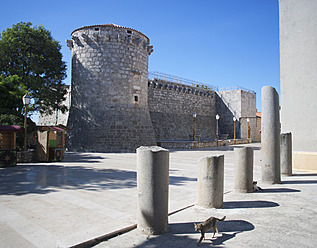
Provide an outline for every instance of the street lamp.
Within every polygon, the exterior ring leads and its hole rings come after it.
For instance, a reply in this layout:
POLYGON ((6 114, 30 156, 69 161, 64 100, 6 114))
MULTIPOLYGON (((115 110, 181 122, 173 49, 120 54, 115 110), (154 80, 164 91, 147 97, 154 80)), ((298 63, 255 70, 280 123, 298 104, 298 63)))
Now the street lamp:
POLYGON ((31 97, 26 94, 22 97, 23 104, 25 108, 24 125, 24 131, 25 129, 24 136, 24 151, 28 150, 27 149, 27 107, 30 103, 31 97))
POLYGON ((194 124, 193 133, 193 141, 195 141, 195 121, 197 116, 196 112, 193 112, 193 120, 194 124))
POLYGON ((247 139, 249 139, 250 135, 250 128, 249 124, 250 120, 251 119, 247 118, 248 129, 247 130, 247 139))
POLYGON ((218 126, 218 122, 220 118, 220 117, 217 113, 216 118, 217 122, 216 129, 216 138, 218 142, 219 137, 218 126))
POLYGON ((233 117, 234 125, 234 144, 236 140, 236 120, 237 120, 235 116, 233 117))

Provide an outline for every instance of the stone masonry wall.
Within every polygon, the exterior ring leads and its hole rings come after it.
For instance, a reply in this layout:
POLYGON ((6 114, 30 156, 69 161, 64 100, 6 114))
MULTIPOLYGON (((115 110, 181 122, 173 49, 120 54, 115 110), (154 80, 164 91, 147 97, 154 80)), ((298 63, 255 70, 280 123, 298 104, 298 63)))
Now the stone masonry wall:
POLYGON ((68 148, 74 151, 107 152, 126 152, 133 151, 140 146, 155 145, 156 141, 148 107, 148 55, 154 50, 149 44, 149 39, 143 34, 136 30, 112 24, 89 26, 77 29, 72 34, 72 40, 66 41, 72 50, 72 96, 68 124, 71 129, 68 133, 68 148))
POLYGON ((250 121, 249 123, 250 129, 250 137, 254 142, 256 138, 256 94, 242 90, 232 90, 228 91, 223 91, 217 92, 217 112, 220 116, 219 123, 219 134, 229 134, 229 138, 233 138, 234 134, 234 124, 233 117, 235 116, 237 120, 236 123, 236 138, 247 138, 247 127, 248 125, 247 120, 248 117, 250 121))
POLYGON ((155 79, 154 81, 149 81, 149 109, 157 140, 190 140, 190 137, 193 133, 193 112, 196 112, 197 116, 195 122, 196 130, 195 134, 199 136, 202 140, 215 138, 215 133, 216 123, 215 119, 216 111, 216 107, 215 92, 195 87, 155 79))

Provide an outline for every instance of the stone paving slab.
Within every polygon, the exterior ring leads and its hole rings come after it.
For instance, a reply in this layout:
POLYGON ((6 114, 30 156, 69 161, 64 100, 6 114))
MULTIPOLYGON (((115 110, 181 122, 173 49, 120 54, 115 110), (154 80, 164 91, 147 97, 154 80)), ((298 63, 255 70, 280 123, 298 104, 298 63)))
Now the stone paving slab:
MULTIPOLYGON (((131 225, 136 223, 136 153, 119 154, 85 153, 67 153, 65 160, 57 163, 21 164, 14 168, 0 168, 0 247, 68 247, 131 225)), ((221 147, 208 149, 184 151, 170 150, 170 167, 169 208, 170 212, 196 203, 197 193, 197 165, 200 158, 209 155, 225 154, 225 208, 218 210, 208 210, 192 207, 170 216, 170 232, 161 236, 146 238, 135 230, 101 243, 97 247, 194 247, 199 237, 192 227, 194 222, 202 221, 211 215, 221 216, 227 214, 227 223, 225 220, 220 236, 215 240, 207 240, 200 246, 238 247, 242 242, 249 242, 251 248, 254 243, 261 247, 271 246, 280 247, 286 242, 286 247, 309 247, 316 242, 316 218, 317 194, 316 190, 317 174, 296 172, 296 176, 283 178, 284 184, 267 186, 265 193, 239 194, 233 193, 233 180, 234 158, 233 147, 221 147), (244 230, 235 230, 240 225, 244 226, 244 230)), ((260 163, 261 157, 259 144, 249 144, 255 148, 254 167, 254 179, 260 181, 260 163)))
POLYGON ((316 200, 317 193, 315 188, 311 191, 307 189, 307 185, 316 183, 316 176, 310 178, 306 181, 307 176, 299 176, 301 177, 283 178, 285 184, 280 185, 266 186, 263 192, 258 193, 240 194, 232 192, 225 195, 224 200, 224 207, 221 209, 206 209, 195 206, 182 211, 170 216, 169 221, 169 232, 163 235, 148 237, 140 233, 137 229, 122 235, 101 243, 94 247, 103 248, 112 248, 119 247, 123 248, 134 247, 173 247, 177 248, 186 247, 197 247, 197 242, 200 238, 200 234, 194 230, 194 223, 203 221, 212 216, 220 218, 227 216, 225 221, 218 224, 220 234, 216 234, 215 238, 211 239, 212 233, 208 232, 205 240, 201 243, 200 247, 290 247, 315 247, 317 240, 316 200))

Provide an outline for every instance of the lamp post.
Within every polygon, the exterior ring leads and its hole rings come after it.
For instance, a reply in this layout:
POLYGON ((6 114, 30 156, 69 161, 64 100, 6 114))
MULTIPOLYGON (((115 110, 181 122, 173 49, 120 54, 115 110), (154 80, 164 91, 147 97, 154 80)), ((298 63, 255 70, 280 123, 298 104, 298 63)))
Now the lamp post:
POLYGON ((217 123, 216 126, 216 139, 218 142, 219 137, 218 126, 218 122, 220 118, 220 117, 217 113, 216 118, 217 123))
POLYGON ((24 151, 28 150, 27 149, 27 107, 30 103, 31 98, 26 93, 22 98, 23 104, 25 108, 24 125, 24 151))
POLYGON ((237 120, 235 116, 233 117, 234 125, 234 145, 236 141, 236 120, 237 120))
POLYGON ((249 141, 250 133, 250 128, 249 124, 250 120, 251 119, 247 118, 248 129, 247 130, 247 138, 249 141))
POLYGON ((194 125, 193 132, 193 141, 195 141, 195 121, 197 116, 196 112, 193 112, 193 121, 194 125))

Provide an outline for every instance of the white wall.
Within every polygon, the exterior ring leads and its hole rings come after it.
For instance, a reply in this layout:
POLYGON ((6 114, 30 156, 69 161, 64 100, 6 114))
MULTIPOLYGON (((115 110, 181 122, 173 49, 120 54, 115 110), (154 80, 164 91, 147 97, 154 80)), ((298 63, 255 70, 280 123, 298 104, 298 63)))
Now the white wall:
POLYGON ((280 53, 281 107, 281 112, 282 132, 292 132, 293 136, 293 151, 300 151, 317 152, 317 0, 279 0, 280 24, 280 53))

